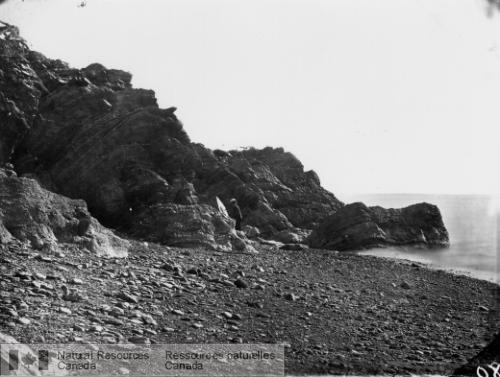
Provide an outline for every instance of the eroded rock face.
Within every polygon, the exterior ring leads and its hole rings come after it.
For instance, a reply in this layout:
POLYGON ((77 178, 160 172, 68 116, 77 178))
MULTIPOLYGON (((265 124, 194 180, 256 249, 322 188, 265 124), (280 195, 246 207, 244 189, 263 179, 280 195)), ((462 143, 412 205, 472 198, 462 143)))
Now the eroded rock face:
POLYGON ((13 151, 29 130, 37 114, 40 97, 47 90, 29 62, 30 51, 19 35, 17 28, 0 24, 3 28, 0 32, 0 153, 0 165, 7 162, 13 151))
POLYGON ((149 206, 140 212, 134 219, 133 229, 136 235, 157 242, 180 247, 193 247, 202 246, 209 249, 229 252, 233 250, 245 252, 254 252, 254 250, 246 239, 238 236, 234 229, 234 221, 224 216, 211 205, 183 205, 168 203, 149 206))
POLYGON ((423 203, 413 205, 400 209, 385 209, 381 207, 368 207, 362 203, 352 203, 342 208, 332 215, 326 218, 320 226, 310 236, 308 240, 311 247, 322 248, 342 251, 363 249, 388 245, 413 245, 431 247, 443 247, 448 246, 449 242, 448 232, 444 226, 439 209, 434 205, 423 203))
MULTIPOLYGON (((99 64, 93 64, 80 70, 71 68, 61 61, 48 59, 41 54, 29 50, 19 37, 16 28, 9 35, 3 34, 10 49, 9 56, 0 56, 0 102, 4 103, 0 109, 0 133, 3 143, 0 163, 12 160, 19 174, 34 174, 44 187, 72 198, 81 198, 87 202, 92 213, 105 223, 132 233, 143 233, 136 220, 159 208, 175 208, 171 205, 201 205, 194 211, 190 208, 175 211, 189 223, 198 222, 199 210, 205 211, 204 218, 213 216, 206 205, 213 205, 216 195, 227 203, 231 197, 237 198, 244 215, 243 225, 257 226, 263 235, 268 236, 296 227, 312 229, 328 214, 343 205, 332 194, 322 188, 315 172, 305 172, 301 163, 291 154, 279 148, 228 152, 212 151, 199 144, 192 143, 175 114, 175 108, 159 109, 153 90, 132 89, 130 73, 117 70, 110 70, 99 64)), ((164 233, 164 229, 155 229, 152 234, 164 233)))
POLYGON ((248 224, 259 227, 264 234, 268 233, 275 234, 280 231, 289 230, 295 227, 307 229, 315 229, 324 217, 342 207, 344 205, 333 194, 323 188, 316 173, 312 171, 304 171, 303 165, 293 154, 286 152, 281 148, 268 148, 261 149, 252 149, 241 151, 232 151, 218 158, 245 184, 246 192, 235 192, 239 203, 243 205, 243 210, 248 224))
MULTIPOLYGON (((119 70, 112 70, 96 63, 82 69, 75 69, 58 60, 52 60, 28 49, 13 26, 1 29, 0 80, 0 163, 13 162, 18 175, 29 175, 37 179, 45 188, 69 197, 85 200, 91 212, 104 224, 145 238, 173 244, 191 244, 212 245, 218 234, 219 220, 215 213, 215 196, 227 204, 232 197, 236 198, 243 213, 242 225, 256 227, 264 238, 280 238, 286 243, 302 243, 312 229, 318 229, 310 239, 314 246, 353 249, 382 243, 393 244, 423 244, 431 246, 445 243, 447 236, 438 212, 420 207, 393 212, 375 208, 354 210, 344 204, 322 187, 316 173, 306 170, 296 157, 280 148, 249 149, 242 151, 213 151, 191 141, 175 114, 176 107, 160 110, 153 91, 132 88, 130 74, 119 70), (348 217, 334 216, 339 209, 348 217), (327 235, 323 235, 324 226, 332 228, 327 235), (146 221, 149 216, 155 216, 156 222, 146 221), (407 228, 401 221, 413 221, 407 228), (187 224, 182 230, 177 224, 181 222, 187 224)), ((1 238, 9 236, 0 228, 1 238)))
POLYGON ((118 237, 109 230, 103 227, 97 220, 90 216, 84 201, 70 199, 43 189, 35 180, 27 178, 19 178, 14 175, 8 175, 4 169, 0 169, 0 243, 5 244, 16 240, 22 242, 35 249, 53 250, 60 243, 73 243, 98 255, 116 257, 126 256, 129 246, 129 242, 118 237))

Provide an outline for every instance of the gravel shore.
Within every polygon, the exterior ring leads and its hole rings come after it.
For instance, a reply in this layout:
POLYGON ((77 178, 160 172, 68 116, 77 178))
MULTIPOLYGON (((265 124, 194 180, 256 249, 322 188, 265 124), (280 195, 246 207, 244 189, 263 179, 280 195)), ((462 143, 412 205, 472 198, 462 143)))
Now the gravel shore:
POLYGON ((1 251, 1 332, 14 336, 19 342, 80 342, 113 343, 126 341, 140 343, 284 343, 286 348, 286 372, 293 374, 448 374, 478 353, 494 336, 500 326, 498 298, 499 285, 428 268, 418 263, 320 250, 290 251, 277 250, 261 245, 258 254, 229 254, 200 249, 180 249, 133 241, 134 249, 126 259, 102 259, 69 247, 53 255, 13 246, 1 251))

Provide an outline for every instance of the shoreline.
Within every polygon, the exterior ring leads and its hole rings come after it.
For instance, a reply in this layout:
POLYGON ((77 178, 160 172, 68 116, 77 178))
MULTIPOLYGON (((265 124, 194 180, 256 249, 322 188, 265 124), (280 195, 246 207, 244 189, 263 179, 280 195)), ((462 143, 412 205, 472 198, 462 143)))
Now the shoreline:
POLYGON ((42 336, 44 341, 64 343, 86 341, 94 342, 221 343, 286 343, 286 374, 449 374, 476 354, 490 341, 500 324, 498 305, 498 285, 469 277, 431 269, 411 261, 393 260, 366 255, 349 255, 326 250, 284 251, 258 246, 259 254, 229 254, 200 249, 181 249, 133 241, 134 250, 127 259, 97 259, 71 248, 64 251, 65 256, 43 256, 33 250, 20 251, 12 248, 3 253, 2 276, 2 331, 22 342, 30 342, 42 336), (87 298, 79 302, 61 300, 62 284, 74 289, 87 298), (43 284, 50 284, 53 289, 45 289, 43 284), (13 309, 19 317, 9 316, 13 309), (62 280, 51 278, 58 275, 62 280))
POLYGON ((443 271, 460 276, 464 276, 492 283, 500 286, 500 272, 494 270, 493 272, 468 269, 464 267, 452 267, 436 264, 432 261, 428 260, 423 260, 424 258, 415 257, 415 258, 401 256, 401 257, 396 256, 376 255, 379 250, 394 250, 395 253, 399 253, 402 255, 405 251, 389 248, 381 248, 377 249, 360 250, 349 252, 361 256, 372 256, 385 259, 399 261, 405 261, 414 263, 418 263, 432 270, 443 271))

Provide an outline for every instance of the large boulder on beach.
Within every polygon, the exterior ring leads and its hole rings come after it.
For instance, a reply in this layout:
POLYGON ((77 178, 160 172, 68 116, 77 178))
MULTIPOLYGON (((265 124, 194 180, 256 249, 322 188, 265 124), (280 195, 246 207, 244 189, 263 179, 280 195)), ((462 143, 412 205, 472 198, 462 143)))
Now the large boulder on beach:
POLYGON ((73 243, 97 255, 116 257, 126 257, 129 246, 129 242, 118 237, 111 231, 103 226, 88 212, 85 201, 70 199, 43 189, 36 180, 8 174, 4 169, 0 169, 0 244, 6 244, 15 241, 21 242, 32 248, 50 251, 56 248, 61 243, 73 243))
POLYGON ((400 209, 386 209, 377 206, 369 207, 362 203, 352 203, 344 207, 325 219, 317 229, 313 231, 308 240, 309 246, 317 248, 322 248, 342 251, 363 249, 386 246, 407 245, 430 247, 444 247, 449 245, 449 237, 438 208, 434 205, 423 203, 413 205, 400 209))
POLYGON ((133 227, 136 236, 171 246, 186 247, 201 247, 215 250, 228 251, 254 252, 253 248, 248 240, 239 236, 234 229, 234 221, 227 217, 210 205, 187 205, 167 203, 151 205, 145 208, 135 217, 133 227))

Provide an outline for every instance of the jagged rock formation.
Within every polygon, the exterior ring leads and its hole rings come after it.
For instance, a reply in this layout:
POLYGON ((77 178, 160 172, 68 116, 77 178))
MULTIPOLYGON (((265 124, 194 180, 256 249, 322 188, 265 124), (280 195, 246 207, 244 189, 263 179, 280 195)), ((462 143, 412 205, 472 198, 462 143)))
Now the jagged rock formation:
MULTIPOLYGON (((159 109, 153 90, 133 89, 129 73, 94 64, 82 69, 73 69, 59 60, 52 60, 28 49, 15 27, 9 26, 0 31, 0 163, 13 162, 18 174, 36 178, 45 188, 72 198, 85 199, 93 215, 105 224, 147 239, 158 240, 173 245, 190 244, 213 245, 221 236, 233 244, 249 243, 234 233, 227 230, 230 219, 222 219, 215 209, 216 195, 227 203, 232 196, 237 199, 244 216, 243 225, 257 227, 262 237, 272 237, 287 243, 303 243, 308 234, 328 216, 343 208, 344 204, 321 186, 318 176, 312 171, 307 172, 296 157, 280 148, 251 149, 242 151, 213 151, 200 144, 192 143, 175 114, 176 108, 159 109), (152 215, 156 221, 147 220, 152 215)), ((320 242, 318 235, 326 229, 324 225, 311 239, 312 245, 320 246, 361 247, 387 242, 393 244, 415 242, 404 240, 414 229, 400 239, 394 235, 386 236, 372 225, 365 225, 366 229, 374 228, 378 235, 344 245, 338 242, 320 242)), ((426 232, 424 244, 446 243, 445 233, 439 229, 436 234, 426 232)), ((425 226, 416 221, 416 240, 425 226)), ((370 216, 383 216, 382 212, 372 208, 370 216)), ((404 217, 391 216, 391 221, 406 221, 404 217)), ((422 215, 421 223, 428 218, 423 210, 422 215)), ((356 226, 357 231, 363 231, 363 227, 356 226)))
POLYGON ((385 209, 381 207, 368 207, 362 203, 353 203, 344 207, 325 219, 321 225, 309 236, 309 242, 312 247, 332 249, 341 251, 363 249, 387 245, 419 245, 428 247, 447 246, 449 241, 447 231, 444 225, 438 208, 432 204, 420 203, 400 209, 385 209))
MULTIPOLYGON (((266 236, 297 227, 313 229, 322 218, 343 205, 332 194, 322 188, 315 172, 304 172, 303 166, 294 156, 279 149, 272 149, 224 152, 210 150, 199 144, 192 143, 174 113, 176 108, 159 109, 153 91, 131 88, 131 74, 108 69, 97 63, 80 70, 72 69, 62 62, 51 60, 26 48, 15 29, 11 26, 9 35, 4 33, 4 49, 10 48, 10 55, 1 54, 0 64, 3 110, 1 132, 6 135, 0 160, 13 161, 19 174, 33 174, 47 188, 73 198, 82 198, 87 202, 91 211, 106 224, 119 227, 134 234, 164 234, 164 229, 142 229, 144 216, 152 211, 161 216, 168 213, 168 218, 159 219, 158 224, 195 222, 200 213, 209 214, 207 205, 212 205, 216 195, 226 202, 232 197, 237 197, 245 217, 244 224, 256 226, 266 236), (188 206, 181 210, 173 205, 188 206), (157 211, 158 207, 170 210, 157 211)), ((203 240, 211 243, 212 234, 203 240)))
POLYGON ((44 189, 33 179, 16 177, 13 173, 0 168, 0 245, 15 241, 19 241, 34 249, 50 251, 54 251, 60 243, 71 243, 98 255, 116 257, 126 256, 129 246, 129 242, 120 238, 104 227, 90 215, 83 200, 72 200, 44 189))

